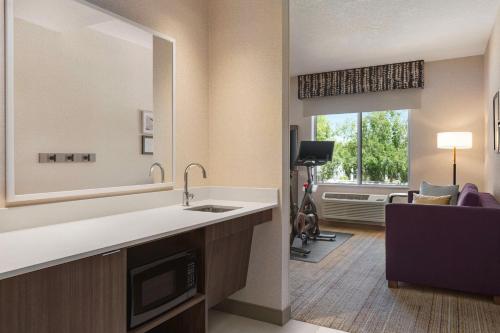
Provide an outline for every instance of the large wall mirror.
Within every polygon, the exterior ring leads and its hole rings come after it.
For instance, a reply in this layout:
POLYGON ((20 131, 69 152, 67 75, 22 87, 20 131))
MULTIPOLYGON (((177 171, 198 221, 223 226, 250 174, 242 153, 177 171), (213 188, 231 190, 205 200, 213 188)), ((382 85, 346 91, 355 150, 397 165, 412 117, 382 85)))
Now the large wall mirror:
POLYGON ((7 190, 7 200, 9 204, 23 203, 42 200, 47 201, 171 188, 174 180, 173 142, 175 42, 171 39, 81 0, 6 0, 6 38, 7 190), (164 169, 164 178, 157 167, 150 176, 150 167, 157 161, 164 169))

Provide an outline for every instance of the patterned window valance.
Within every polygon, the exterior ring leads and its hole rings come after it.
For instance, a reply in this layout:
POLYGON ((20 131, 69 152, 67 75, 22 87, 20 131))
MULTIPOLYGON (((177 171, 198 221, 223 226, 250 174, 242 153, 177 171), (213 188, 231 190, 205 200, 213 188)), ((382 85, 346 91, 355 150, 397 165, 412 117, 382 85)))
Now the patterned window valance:
POLYGON ((320 73, 302 75, 298 76, 298 95, 299 99, 329 96, 353 94, 401 89, 416 88, 424 88, 424 60, 368 67, 320 73))

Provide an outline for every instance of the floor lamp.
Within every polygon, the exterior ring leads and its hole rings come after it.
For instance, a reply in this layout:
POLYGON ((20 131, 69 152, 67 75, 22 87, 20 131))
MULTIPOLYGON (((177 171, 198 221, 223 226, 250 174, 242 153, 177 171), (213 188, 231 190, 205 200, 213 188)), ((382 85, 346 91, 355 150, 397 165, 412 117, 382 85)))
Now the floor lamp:
POLYGON ((437 148, 442 149, 453 149, 453 185, 456 185, 456 149, 472 149, 472 132, 441 132, 437 134, 437 148))

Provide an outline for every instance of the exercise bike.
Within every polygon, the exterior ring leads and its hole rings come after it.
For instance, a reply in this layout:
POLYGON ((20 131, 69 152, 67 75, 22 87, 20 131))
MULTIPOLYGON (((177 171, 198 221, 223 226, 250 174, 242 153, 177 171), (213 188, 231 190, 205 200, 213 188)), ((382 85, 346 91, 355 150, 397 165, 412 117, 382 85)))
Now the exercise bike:
POLYGON ((290 237, 290 249, 292 253, 305 256, 309 254, 310 250, 304 249, 309 240, 335 241, 337 235, 333 234, 322 234, 319 225, 319 219, 316 206, 312 196, 313 190, 313 181, 312 168, 323 165, 330 161, 333 154, 334 142, 322 141, 302 141, 299 149, 299 153, 294 165, 306 167, 307 173, 307 181, 304 185, 304 196, 299 207, 291 201, 291 213, 292 229, 290 237), (302 240, 302 248, 294 247, 292 242, 298 237, 302 240))

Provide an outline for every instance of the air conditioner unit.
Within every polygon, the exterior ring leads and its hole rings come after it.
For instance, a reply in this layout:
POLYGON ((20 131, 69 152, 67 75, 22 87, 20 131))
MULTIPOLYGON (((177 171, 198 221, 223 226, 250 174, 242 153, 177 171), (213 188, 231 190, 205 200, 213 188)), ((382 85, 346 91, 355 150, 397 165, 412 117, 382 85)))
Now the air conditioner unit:
POLYGON ((352 221, 374 223, 385 223, 385 206, 388 201, 388 195, 361 194, 324 192, 322 196, 322 206, 321 204, 322 218, 343 221, 352 221))

